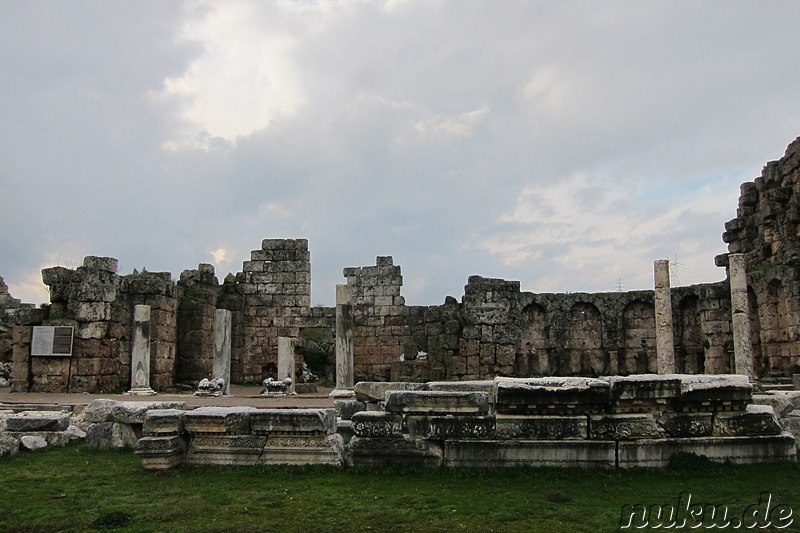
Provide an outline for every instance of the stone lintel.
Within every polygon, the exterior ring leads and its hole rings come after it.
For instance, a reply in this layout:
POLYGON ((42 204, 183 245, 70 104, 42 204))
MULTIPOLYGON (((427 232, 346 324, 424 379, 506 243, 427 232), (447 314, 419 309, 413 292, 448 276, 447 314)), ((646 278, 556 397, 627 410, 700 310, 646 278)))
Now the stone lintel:
POLYGON ((552 440, 569 439, 588 439, 588 425, 587 416, 554 416, 542 415, 538 416, 497 414, 495 422, 496 426, 496 436, 500 439, 552 440))

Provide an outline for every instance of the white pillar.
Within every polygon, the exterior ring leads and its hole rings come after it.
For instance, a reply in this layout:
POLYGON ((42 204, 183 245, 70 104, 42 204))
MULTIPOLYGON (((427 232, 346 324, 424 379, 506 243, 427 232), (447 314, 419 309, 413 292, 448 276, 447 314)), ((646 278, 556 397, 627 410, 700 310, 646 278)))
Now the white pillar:
POLYGON ((336 371, 336 389, 329 395, 337 397, 349 397, 353 395, 354 381, 353 336, 353 312, 349 289, 346 284, 336 284, 336 328, 335 335, 336 371))
POLYGON ((732 330, 733 335, 735 367, 734 372, 738 374, 747 375, 751 381, 753 377, 753 356, 750 325, 749 306, 747 290, 746 269, 745 258, 743 254, 729 254, 729 277, 731 296, 732 330))
POLYGON ((670 374, 675 372, 673 328, 669 272, 669 260, 657 260, 654 264, 655 292, 656 349, 658 374, 670 374))
POLYGON ((131 359, 131 389, 125 394, 134 395, 151 395, 156 394, 150 386, 150 313, 151 309, 149 305, 134 305, 131 359))
POLYGON ((296 339, 289 337, 278 337, 278 371, 277 380, 283 380, 290 377, 291 385, 287 388, 285 392, 291 394, 295 393, 295 383, 296 379, 295 372, 295 353, 296 339))
POLYGON ((216 309, 215 314, 214 337, 214 353, 212 378, 216 379, 220 378, 224 379, 225 384, 222 393, 227 396, 230 391, 231 351, 231 311, 223 309, 216 309))

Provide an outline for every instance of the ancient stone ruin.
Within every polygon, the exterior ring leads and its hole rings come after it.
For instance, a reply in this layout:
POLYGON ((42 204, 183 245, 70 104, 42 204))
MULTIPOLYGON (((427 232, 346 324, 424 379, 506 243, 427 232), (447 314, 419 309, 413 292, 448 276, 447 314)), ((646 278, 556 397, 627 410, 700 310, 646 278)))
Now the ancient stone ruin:
MULTIPOLYGON (((800 374, 800 138, 789 146, 783 159, 767 164, 761 177, 742 186, 737 218, 724 225, 729 252, 714 259, 727 275, 724 282, 670 288, 667 261, 654 261, 654 291, 551 294, 520 291, 520 282, 470 276, 460 301, 450 296, 438 306, 413 306, 405 303, 401 270, 389 256, 378 256, 375 265, 344 268, 334 307, 311 307, 310 251, 306 239, 265 239, 238 273, 219 282, 211 264, 184 271, 176 282, 168 272, 137 272, 120 276, 115 258, 88 256, 78 268, 51 267, 41 271, 51 302, 37 309, 13 299, 0 279, 0 355, 12 361, 11 386, 15 392, 123 392, 146 396, 182 385, 207 397, 228 394, 230 383, 265 383, 265 394, 292 394, 309 372, 306 357, 312 347, 335 386, 336 411, 205 407, 193 410, 154 402, 93 403, 86 409, 87 439, 93 447, 135 447, 146 468, 168 468, 179 464, 344 463, 362 465, 411 462, 433 466, 572 465, 608 467, 663 466, 672 454, 686 451, 741 463, 795 458, 795 438, 783 429, 800 433, 800 395, 774 396, 768 389, 791 388, 791 376, 800 374)), ((13 435, 3 434, 5 441, 31 436, 17 432, 21 427, 44 440, 65 441, 70 421, 57 411, 36 415, 20 410, 0 416, 13 435)))

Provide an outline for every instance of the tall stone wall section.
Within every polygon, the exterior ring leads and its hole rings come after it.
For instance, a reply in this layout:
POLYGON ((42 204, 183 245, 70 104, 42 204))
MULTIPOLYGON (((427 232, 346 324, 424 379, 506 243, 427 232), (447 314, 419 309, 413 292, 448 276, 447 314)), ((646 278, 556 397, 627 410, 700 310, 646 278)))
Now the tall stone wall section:
POLYGON ((183 271, 177 284, 177 291, 179 302, 177 321, 177 357, 176 380, 183 383, 190 383, 205 378, 213 379, 218 376, 212 376, 213 364, 213 344, 215 324, 215 315, 220 288, 212 265, 200 264, 198 268, 183 271))
POLYGON ((353 267, 345 268, 342 273, 346 279, 354 314, 354 333, 353 337, 354 371, 357 381, 368 376, 378 379, 389 380, 392 362, 398 360, 404 352, 404 345, 410 335, 405 318, 405 302, 400 293, 402 284, 401 267, 393 265, 392 256, 378 256, 375 266, 353 267))
POLYGON ((272 365, 277 365, 277 337, 297 337, 311 315, 310 307, 311 293, 311 265, 307 239, 264 239, 260 250, 251 251, 251 260, 243 263, 243 272, 236 274, 235 292, 242 297, 243 304, 240 327, 234 329, 234 345, 240 352, 232 367, 231 379, 235 382, 259 382, 271 373, 272 365))
MULTIPOLYGON (((751 314, 751 328, 755 371, 759 374, 777 373, 783 374, 800 372, 800 137, 788 146, 783 158, 766 164, 760 177, 741 186, 737 216, 725 224, 724 242, 728 243, 728 252, 745 254, 751 314)), ((717 257, 717 264, 727 266, 727 257, 717 257)))

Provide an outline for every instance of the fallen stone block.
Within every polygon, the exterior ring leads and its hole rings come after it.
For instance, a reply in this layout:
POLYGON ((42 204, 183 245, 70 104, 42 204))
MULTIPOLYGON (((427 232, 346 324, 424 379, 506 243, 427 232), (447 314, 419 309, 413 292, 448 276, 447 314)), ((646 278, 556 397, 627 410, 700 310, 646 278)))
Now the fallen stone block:
POLYGON ((682 377, 681 386, 681 392, 676 406, 681 410, 686 412, 697 411, 729 410, 731 411, 744 410, 748 404, 752 403, 752 385, 748 380, 747 376, 739 375, 687 375, 682 377))
POLYGON ((19 450, 20 446, 20 441, 17 439, 6 434, 0 433, 0 457, 7 456, 12 456, 17 454, 19 450))
POLYGON ((259 409, 250 412, 250 427, 253 434, 333 434, 336 429, 336 418, 334 409, 259 409))
POLYGON ((356 400, 363 402, 380 402, 384 400, 386 391, 422 390, 425 386, 425 383, 405 382, 360 382, 355 384, 354 389, 356 400))
POLYGON ((409 436, 436 440, 459 439, 493 439, 495 435, 495 418, 491 416, 467 416, 459 415, 437 416, 421 416, 409 415, 404 419, 409 436))
POLYGON ((154 409, 147 411, 143 426, 143 435, 148 436, 155 436, 178 435, 182 434, 185 429, 185 419, 187 411, 176 409, 154 409))
POLYGON ((147 415, 148 411, 155 410, 173 409, 182 410, 186 409, 186 402, 176 401, 170 401, 162 402, 156 401, 152 402, 148 401, 139 402, 135 401, 128 401, 124 402, 118 402, 112 406, 111 414, 114 421, 126 424, 143 424, 147 415))
POLYGON ((406 435, 401 438, 390 439, 353 437, 348 444, 346 450, 348 464, 355 466, 415 465, 430 467, 440 467, 443 463, 443 451, 441 445, 435 442, 411 437, 406 435))
POLYGON ((779 435, 783 430, 776 417, 772 407, 765 405, 748 405, 745 412, 717 413, 714 418, 713 431, 713 436, 738 436, 761 435, 779 435))
POLYGON ((365 411, 354 414, 351 420, 352 428, 354 435, 363 438, 402 438, 404 428, 402 415, 390 414, 379 412, 365 411))
POLYGON ((619 467, 626 468, 634 467, 665 468, 669 463, 670 457, 676 453, 692 453, 704 456, 718 462, 729 462, 735 464, 741 464, 795 460, 796 455, 794 438, 787 434, 782 435, 753 437, 710 437, 670 439, 658 439, 635 441, 620 441, 618 447, 619 467))
POLYGON ((112 449, 135 449, 138 440, 138 436, 130 425, 114 422, 103 422, 91 425, 86 433, 86 440, 87 446, 91 449, 99 450, 112 449))
POLYGON ((141 458, 143 468, 159 470, 171 468, 183 464, 185 459, 186 445, 185 441, 182 437, 175 435, 170 436, 149 436, 143 437, 138 441, 135 453, 141 458))
POLYGON ((32 451, 38 450, 47 447, 47 440, 40 436, 25 435, 20 438, 20 443, 21 447, 27 450, 32 451))
POLYGON ((591 415, 589 419, 589 438, 596 440, 627 440, 661 438, 665 436, 664 430, 658 426, 654 417, 651 413, 624 413, 622 414, 613 414, 591 415))
POLYGON ((262 453, 267 440, 267 436, 239 434, 235 435, 217 434, 194 435, 191 439, 187 451, 185 461, 187 465, 238 465, 251 466, 256 464, 262 453))
POLYGON ((218 433, 232 435, 247 435, 251 434, 250 423, 250 414, 257 409, 251 407, 203 407, 187 412, 184 421, 186 431, 190 433, 218 433))
POLYGON ((495 409, 499 414, 562 415, 578 415, 599 414, 609 406, 609 392, 610 386, 608 381, 589 378, 540 378, 522 379, 496 378, 495 409))
POLYGON ((444 442, 444 465, 450 467, 482 467, 539 466, 551 466, 597 468, 614 468, 616 445, 614 441, 562 440, 553 441, 533 440, 513 440, 491 441, 450 440, 444 442))
POLYGON ((711 436, 713 429, 713 413, 708 413, 663 413, 657 420, 657 424, 664 430, 667 437, 685 438, 711 436))
POLYGON ((12 432, 62 431, 68 429, 70 422, 70 415, 62 411, 26 411, 11 415, 6 417, 6 430, 12 432))
POLYGON ((496 434, 498 439, 550 440, 571 439, 588 439, 588 427, 587 416, 517 415, 503 415, 499 414, 495 416, 496 434))
POLYGON ((488 414, 489 409, 488 394, 479 392, 451 392, 429 391, 387 391, 385 399, 385 410, 390 413, 413 414, 472 414, 479 415, 488 414))

